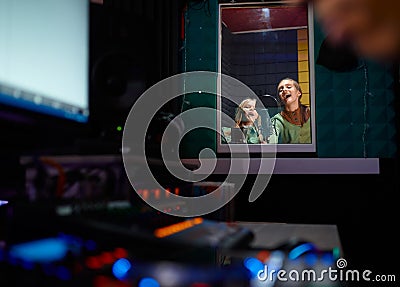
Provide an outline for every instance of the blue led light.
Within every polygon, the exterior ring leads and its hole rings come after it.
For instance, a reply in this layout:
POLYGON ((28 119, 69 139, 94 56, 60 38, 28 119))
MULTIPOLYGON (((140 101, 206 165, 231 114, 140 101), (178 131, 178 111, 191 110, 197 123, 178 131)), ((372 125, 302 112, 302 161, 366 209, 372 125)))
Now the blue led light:
POLYGON ((0 200, 0 206, 3 205, 8 204, 8 201, 2 200, 0 200))
POLYGON ((30 262, 44 263, 49 262, 57 261, 63 259, 67 252, 68 247, 65 241, 58 238, 48 238, 29 242, 25 243, 17 244, 11 247, 9 253, 11 258, 18 259, 30 262))
POLYGON ((315 250, 315 248, 313 244, 311 243, 305 243, 300 245, 299 245, 291 250, 288 255, 289 259, 294 260, 296 259, 303 254, 309 251, 315 250))
POLYGON ((112 267, 112 271, 115 277, 119 279, 123 279, 131 268, 132 267, 130 261, 124 258, 121 258, 114 262, 113 266, 112 267))
POLYGON ((139 282, 138 287, 160 287, 160 285, 155 279, 148 277, 144 277, 146 278, 142 278, 139 282))
POLYGON ((252 278, 256 277, 260 270, 264 270, 264 264, 259 260, 253 257, 249 257, 244 259, 244 266, 250 271, 251 275, 252 278))

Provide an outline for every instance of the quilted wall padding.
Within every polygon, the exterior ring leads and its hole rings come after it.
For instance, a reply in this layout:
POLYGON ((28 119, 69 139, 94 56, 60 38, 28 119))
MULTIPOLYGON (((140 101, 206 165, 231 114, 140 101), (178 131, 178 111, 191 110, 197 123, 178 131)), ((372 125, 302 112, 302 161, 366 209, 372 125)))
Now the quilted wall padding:
POLYGON ((374 157, 385 158, 394 157, 396 152, 396 132, 394 102, 394 76, 391 65, 378 64, 361 58, 357 58, 357 65, 345 71, 338 71, 317 63, 317 59, 325 36, 315 20, 314 30, 315 64, 316 119, 317 153, 319 157, 374 157))

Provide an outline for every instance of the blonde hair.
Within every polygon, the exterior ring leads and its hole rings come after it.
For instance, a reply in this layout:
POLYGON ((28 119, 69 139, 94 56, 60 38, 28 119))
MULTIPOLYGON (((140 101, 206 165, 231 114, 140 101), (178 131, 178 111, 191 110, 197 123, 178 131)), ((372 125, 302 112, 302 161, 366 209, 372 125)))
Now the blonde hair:
MULTIPOLYGON (((245 114, 244 107, 245 106, 250 102, 253 101, 257 104, 257 100, 253 98, 246 98, 240 103, 236 111, 235 118, 236 127, 242 127, 242 125, 244 121, 245 114)), ((259 116, 257 119, 257 124, 261 124, 261 120, 259 116)))
MULTIPOLYGON (((254 101, 256 105, 257 101, 257 100, 253 98, 245 98, 239 105, 236 111, 235 118, 235 124, 237 128, 241 128, 242 129, 245 125, 242 123, 250 121, 245 114, 244 108, 249 102, 254 101)), ((258 141, 263 142, 264 141, 264 137, 262 133, 261 132, 262 125, 262 121, 260 116, 259 115, 255 121, 256 122, 251 122, 251 123, 255 130, 258 136, 258 141)))

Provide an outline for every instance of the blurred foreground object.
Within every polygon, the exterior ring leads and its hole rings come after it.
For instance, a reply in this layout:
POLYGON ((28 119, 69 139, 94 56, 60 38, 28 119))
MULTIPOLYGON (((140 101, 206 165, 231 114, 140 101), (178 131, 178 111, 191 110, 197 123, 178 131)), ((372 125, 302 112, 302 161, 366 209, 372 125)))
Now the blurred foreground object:
POLYGON ((295 4, 310 2, 313 4, 316 18, 320 23, 330 42, 334 45, 345 45, 350 44, 358 55, 375 60, 387 62, 400 59, 400 1, 396 0, 388 0, 383 2, 376 0, 316 0, 312 1, 302 0, 293 0, 295 4))

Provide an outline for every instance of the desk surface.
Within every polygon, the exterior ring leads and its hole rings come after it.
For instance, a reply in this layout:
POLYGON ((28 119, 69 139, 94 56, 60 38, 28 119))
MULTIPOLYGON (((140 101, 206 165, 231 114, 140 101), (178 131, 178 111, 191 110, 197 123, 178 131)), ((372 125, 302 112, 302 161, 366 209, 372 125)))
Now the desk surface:
POLYGON ((257 222, 236 222, 241 226, 246 227, 254 233, 255 237, 250 244, 251 247, 260 247, 268 249, 272 249, 286 243, 291 240, 300 240, 314 243, 319 249, 324 250, 339 248, 342 252, 342 248, 339 235, 338 230, 336 225, 314 224, 303 224, 281 223, 257 222))
MULTIPOLYGON (((263 222, 236 222, 241 226, 251 230, 255 236, 249 247, 248 252, 244 251, 239 255, 227 256, 231 262, 245 262, 249 258, 256 258, 263 261, 262 269, 248 269, 258 273, 250 281, 250 287, 287 287, 291 286, 302 287, 312 286, 324 287, 328 286, 335 287, 339 287, 343 286, 342 282, 332 280, 327 276, 323 275, 328 268, 336 269, 336 255, 341 257, 342 251, 337 225, 311 224, 273 223, 263 222), (290 255, 291 251, 295 250, 296 243, 292 246, 293 242, 304 242, 311 243, 317 248, 318 252, 316 252, 300 248, 302 251, 290 255), (278 270, 286 272, 281 274, 282 280, 278 280, 276 276, 272 275, 271 270, 278 270), (263 259, 262 254, 258 252, 263 249, 272 251, 268 256, 263 259), (299 278, 286 275, 288 274, 301 274, 299 278), (330 254, 328 262, 324 259, 326 254, 330 254), (336 254, 333 250, 339 249, 340 254, 336 254), (314 274, 310 277, 306 274, 314 274), (261 273, 262 277, 258 277, 261 273)), ((256 268, 252 265, 247 265, 251 268, 256 268)))

